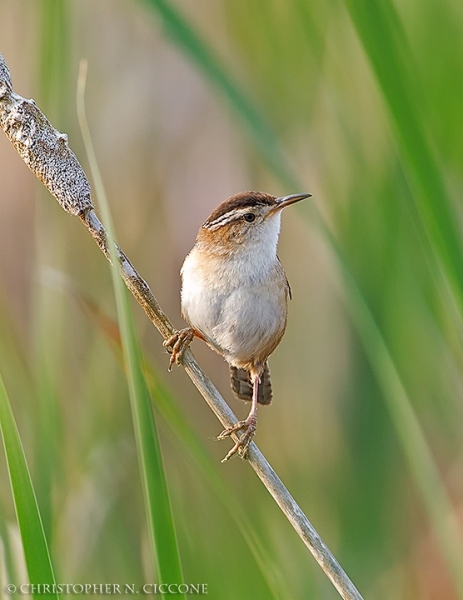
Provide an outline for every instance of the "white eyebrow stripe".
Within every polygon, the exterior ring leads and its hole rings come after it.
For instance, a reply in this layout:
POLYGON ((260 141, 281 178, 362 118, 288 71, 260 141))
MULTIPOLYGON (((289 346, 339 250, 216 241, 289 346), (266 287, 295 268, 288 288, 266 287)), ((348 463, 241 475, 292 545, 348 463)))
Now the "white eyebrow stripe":
POLYGON ((203 224, 203 227, 209 229, 216 229, 232 221, 237 220, 246 214, 252 212, 251 207, 244 207, 240 209, 234 209, 227 212, 211 222, 203 224))

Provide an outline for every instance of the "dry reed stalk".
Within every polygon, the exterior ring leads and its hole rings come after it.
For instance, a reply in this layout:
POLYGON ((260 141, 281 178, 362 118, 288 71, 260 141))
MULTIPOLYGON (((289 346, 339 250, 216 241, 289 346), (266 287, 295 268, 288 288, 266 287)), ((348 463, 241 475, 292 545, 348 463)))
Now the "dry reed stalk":
MULTIPOLYGON (((105 229, 94 209, 89 182, 75 155, 69 147, 67 137, 56 130, 32 100, 24 99, 13 91, 10 73, 6 63, 0 53, 0 126, 25 163, 56 199, 65 211, 74 216, 78 216, 89 231, 102 251, 109 260, 105 229)), ((362 600, 362 597, 331 552, 254 442, 252 442, 248 450, 247 460, 341 596, 344 600, 362 600)), ((146 282, 138 273, 122 250, 116 245, 122 276, 128 288, 144 310, 148 317, 165 339, 169 338, 176 330, 161 308, 146 282)), ((224 428, 233 425, 238 419, 198 364, 189 348, 183 355, 182 363, 187 373, 224 428)))

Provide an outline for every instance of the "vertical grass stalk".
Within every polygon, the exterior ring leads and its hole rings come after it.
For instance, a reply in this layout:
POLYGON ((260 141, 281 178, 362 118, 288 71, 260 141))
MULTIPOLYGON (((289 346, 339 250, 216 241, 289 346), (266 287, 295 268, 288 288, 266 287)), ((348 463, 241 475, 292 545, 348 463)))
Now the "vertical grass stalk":
MULTIPOLYGON (((15 508, 21 536, 30 584, 36 585, 41 584, 51 586, 47 597, 58 600, 59 596, 52 590, 55 580, 48 547, 36 498, 19 433, 3 381, 0 374, 0 425, 15 508)), ((41 591, 33 592, 32 596, 37 600, 43 597, 43 587, 41 591)))
MULTIPOLYGON (((111 258, 112 266, 111 270, 116 300, 119 325, 121 333, 124 360, 126 365, 131 407, 147 516, 147 523, 154 556, 156 570, 160 583, 182 583, 183 579, 179 553, 162 457, 149 393, 143 373, 141 353, 136 335, 127 291, 120 275, 119 263, 115 246, 112 221, 103 183, 99 171, 85 115, 84 97, 87 65, 82 60, 79 77, 77 100, 79 121, 94 182, 96 196, 107 232, 107 243, 111 258)), ((178 594, 178 598, 185 598, 184 594, 178 594)))

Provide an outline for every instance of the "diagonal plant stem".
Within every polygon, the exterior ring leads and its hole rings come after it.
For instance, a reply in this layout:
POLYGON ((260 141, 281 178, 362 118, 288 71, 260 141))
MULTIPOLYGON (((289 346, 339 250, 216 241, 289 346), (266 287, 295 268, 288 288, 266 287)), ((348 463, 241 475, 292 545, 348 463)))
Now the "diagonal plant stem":
MULTIPOLYGON (((67 136, 60 133, 55 129, 32 100, 26 100, 13 91, 11 77, 6 63, 0 53, 0 126, 26 164, 68 213, 79 217, 105 255, 110 261, 106 232, 93 207, 89 182, 82 168, 67 142, 67 136)), ((248 452, 249 463, 344 600, 363 600, 361 595, 308 519, 253 441, 248 452)), ((121 274, 127 286, 165 340, 176 330, 161 308, 146 282, 138 273, 122 250, 116 244, 116 252, 121 268, 121 274)), ((237 418, 194 358, 189 348, 183 355, 183 367, 223 426, 228 427, 236 423, 237 418)))

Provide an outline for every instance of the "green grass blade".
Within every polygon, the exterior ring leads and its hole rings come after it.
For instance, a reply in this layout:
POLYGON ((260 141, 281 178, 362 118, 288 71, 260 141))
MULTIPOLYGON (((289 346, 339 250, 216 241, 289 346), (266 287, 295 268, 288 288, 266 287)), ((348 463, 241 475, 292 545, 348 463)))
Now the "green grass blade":
MULTIPOLYGON (((441 551, 460 597, 463 598, 463 548, 459 533, 459 526, 449 497, 444 486, 416 415, 394 362, 371 314, 360 295, 356 293, 357 297, 350 305, 355 308, 351 313, 357 325, 357 330, 362 337, 379 384, 384 394, 393 421, 412 472, 420 490, 441 551)), ((352 298, 354 290, 349 290, 352 298)))
POLYGON ((283 600, 287 597, 287 585, 278 564, 274 560, 261 541, 253 525, 235 498, 234 494, 218 471, 204 445, 195 433, 181 412, 169 390, 162 384, 152 368, 147 372, 147 378, 155 406, 165 421, 175 437, 176 441, 181 443, 186 449, 186 455, 195 468, 195 473, 201 473, 203 478, 234 520, 245 540, 271 593, 273 598, 283 600))
MULTIPOLYGON (((384 93, 396 122, 401 146, 407 161, 420 212, 436 256, 443 265, 461 307, 463 306, 463 256, 454 218, 445 186, 428 144, 420 118, 413 101, 416 90, 401 70, 399 47, 404 38, 392 8, 384 3, 371 3, 361 0, 346 0, 360 23, 359 27, 372 54, 370 58, 376 67, 384 93), (377 53, 373 47, 379 41, 387 51, 377 53), (395 34, 387 37, 392 22, 396 25, 395 34)), ((409 397, 402 383, 393 359, 384 341, 379 324, 375 319, 365 296, 354 280, 349 265, 322 219, 312 210, 311 222, 318 221, 318 225, 334 252, 345 280, 354 323, 385 397, 390 414, 413 476, 420 491, 442 551, 456 582, 460 586, 461 577, 455 568, 461 558, 459 541, 454 531, 443 522, 446 515, 452 515, 452 509, 409 397), (407 426, 412 433, 406 436, 407 426)), ((276 137, 262 134, 272 129, 266 124, 264 129, 248 126, 256 114, 260 123, 266 122, 261 113, 238 87, 214 57, 214 53, 179 13, 164 0, 148 0, 151 6, 158 11, 169 34, 174 42, 227 99, 251 134, 264 160, 273 169, 265 144, 271 144, 273 156, 285 156, 276 137), (252 106, 252 112, 242 108, 252 106)), ((297 176, 291 173, 291 184, 294 189, 304 189, 297 176)), ((286 186, 289 180, 277 168, 274 172, 286 186)))
POLYGON ((229 102, 230 108, 237 113, 260 153, 269 166, 272 172, 290 189, 297 189, 297 178, 286 160, 277 137, 267 121, 258 109, 233 79, 208 45, 183 17, 175 7, 165 0, 145 0, 160 16, 166 31, 176 45, 182 49, 188 58, 194 62, 195 66, 203 72, 207 78, 214 86, 229 102))
MULTIPOLYGON (((60 422, 61 416, 57 387, 57 374, 62 372, 62 337, 64 308, 58 295, 46 289, 37 278, 34 283, 33 315, 32 319, 34 339, 33 343, 36 366, 36 386, 34 406, 37 410, 36 431, 36 446, 34 450, 36 472, 40 473, 35 488, 40 505, 43 525, 48 539, 53 539, 52 492, 55 478, 60 476, 62 455, 59 450, 60 422)), ((37 3, 38 33, 38 59, 37 77, 38 101, 45 113, 59 128, 64 127, 64 117, 68 104, 69 76, 70 20, 65 0, 42 0, 37 3)), ((50 235, 52 207, 46 198, 47 191, 41 185, 37 192, 41 201, 37 203, 35 239, 35 269, 39 269, 41 264, 47 264, 57 255, 61 256, 62 231, 57 229, 50 235)))
MULTIPOLYGON (((272 595, 275 600, 284 600, 287 596, 287 585, 279 567, 261 541, 252 522, 251 523, 237 501, 232 491, 212 460, 202 440, 195 432, 182 412, 177 402, 167 387, 161 380, 153 366, 145 366, 145 377, 155 408, 167 426, 167 430, 176 444, 181 444, 186 451, 183 455, 195 471, 198 476, 202 476, 205 482, 216 495, 238 527, 250 550, 272 595)), ((96 324, 109 347, 115 352, 118 361, 122 363, 122 348, 117 340, 121 338, 113 333, 118 330, 117 324, 107 315, 96 309, 92 302, 77 290, 72 291, 79 303, 96 324)))
MULTIPOLYGON (((116 299, 118 319, 121 333, 124 360, 126 365, 131 407, 147 516, 148 527, 153 550, 156 568, 160 583, 182 583, 183 579, 179 553, 165 474, 154 417, 151 408, 151 400, 143 374, 141 353, 136 335, 127 291, 121 277, 114 241, 112 222, 109 207, 85 117, 84 102, 85 73, 79 76, 78 103, 79 119, 100 208, 107 233, 112 263, 112 275, 116 299)), ((179 598, 185 598, 184 594, 177 594, 179 598)))
POLYGON ((439 166, 435 159, 426 135, 425 117, 422 106, 426 104, 424 95, 419 80, 418 69, 413 64, 413 54, 407 43, 400 21, 391 2, 384 0, 380 2, 372 2, 368 0, 345 0, 352 19, 374 71, 393 120, 403 158, 408 166, 408 172, 416 204, 428 234, 428 238, 446 272, 459 304, 460 311, 463 311, 463 251, 456 218, 439 166))
POLYGON ((328 230, 325 229, 325 233, 338 257, 344 282, 348 295, 346 304, 356 330, 362 343, 375 376, 386 402, 387 407, 410 469, 421 495, 443 557, 460 597, 463 598, 463 545, 459 532, 458 521, 437 467, 406 389, 380 328, 373 315, 360 289, 352 276, 338 247, 328 230))
MULTIPOLYGON (((0 375, 0 427, 2 435, 16 513, 19 525, 29 579, 31 584, 43 584, 54 585, 55 581, 48 547, 30 475, 19 434, 4 384, 0 375)), ((46 596, 58 599, 58 595, 51 592, 46 596)), ((34 598, 41 598, 44 594, 32 594, 34 598)))
MULTIPOLYGON (((125 359, 128 369, 129 386, 136 438, 144 487, 145 498, 152 530, 153 545, 155 549, 156 565, 160 583, 181 583, 183 579, 173 519, 159 441, 153 414, 151 408, 151 400, 142 369, 142 358, 135 330, 128 298, 128 292, 123 288, 116 291, 119 296, 117 303, 125 359)), ((183 594, 178 595, 183 598, 183 594)))

